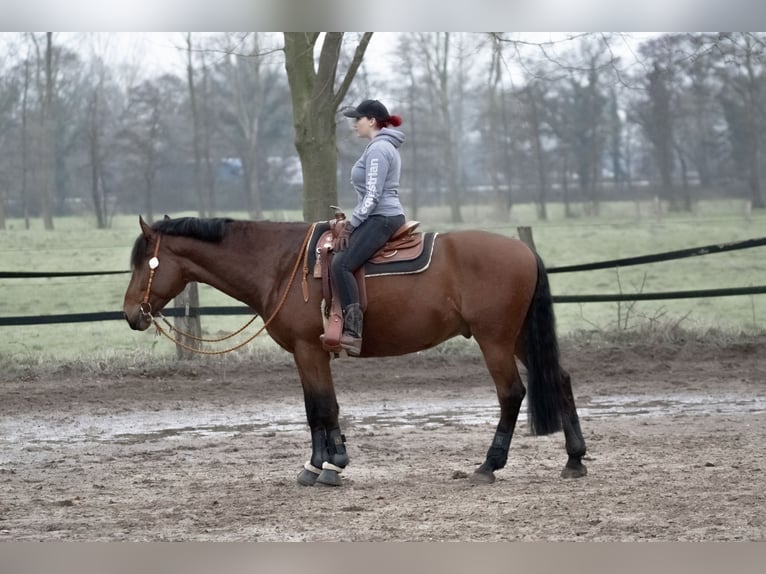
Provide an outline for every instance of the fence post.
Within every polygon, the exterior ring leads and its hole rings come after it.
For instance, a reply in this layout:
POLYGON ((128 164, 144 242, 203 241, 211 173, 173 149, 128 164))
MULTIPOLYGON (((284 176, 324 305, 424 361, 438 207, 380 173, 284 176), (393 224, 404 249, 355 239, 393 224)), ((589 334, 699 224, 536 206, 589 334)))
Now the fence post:
POLYGON ((532 229, 530 226, 518 226, 517 230, 520 240, 527 244, 532 250, 536 252, 536 247, 534 241, 532 229))
MULTIPOLYGON (((174 302, 174 307, 184 309, 184 315, 174 318, 174 325, 176 329, 196 337, 201 337, 201 324, 199 312, 199 305, 198 284, 195 282, 190 282, 180 294, 175 297, 174 302)), ((194 356, 194 352, 184 348, 177 344, 176 347, 178 359, 188 359, 194 356)), ((200 349, 200 342, 189 337, 179 335, 178 338, 184 344, 195 349, 200 349)))

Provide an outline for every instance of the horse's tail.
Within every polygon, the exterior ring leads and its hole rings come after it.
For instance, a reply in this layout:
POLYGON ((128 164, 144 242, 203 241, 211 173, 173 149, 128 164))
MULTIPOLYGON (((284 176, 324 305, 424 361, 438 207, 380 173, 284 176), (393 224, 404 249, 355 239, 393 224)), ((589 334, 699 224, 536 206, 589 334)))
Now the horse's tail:
POLYGON ((553 311, 553 303, 545 267, 539 255, 535 253, 538 268, 536 288, 527 314, 524 332, 526 361, 528 376, 527 384, 528 390, 528 412, 531 430, 535 435, 544 435, 556 432, 562 428, 561 420, 563 401, 562 373, 559 361, 559 351, 555 328, 555 317, 553 311))

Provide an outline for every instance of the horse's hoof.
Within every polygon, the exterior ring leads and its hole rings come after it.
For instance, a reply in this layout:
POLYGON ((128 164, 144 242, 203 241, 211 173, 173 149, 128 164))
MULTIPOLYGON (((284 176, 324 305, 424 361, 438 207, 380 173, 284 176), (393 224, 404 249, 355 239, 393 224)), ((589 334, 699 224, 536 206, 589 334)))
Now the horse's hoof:
POLYGON ((583 477, 587 475, 587 468, 582 464, 580 463, 576 466, 571 466, 570 467, 568 463, 563 469, 561 473, 561 477, 565 479, 578 478, 583 477))
POLYGON ((297 483, 302 486, 314 486, 315 482, 317 481, 318 475, 304 468, 297 476, 297 483))
POLYGON ((471 484, 492 484, 495 480, 495 476, 493 471, 489 470, 483 470, 477 469, 471 476, 469 480, 471 484))
POLYGON ((328 469, 323 469, 316 479, 316 482, 323 485, 332 486, 342 486, 342 480, 338 472, 334 470, 328 469))

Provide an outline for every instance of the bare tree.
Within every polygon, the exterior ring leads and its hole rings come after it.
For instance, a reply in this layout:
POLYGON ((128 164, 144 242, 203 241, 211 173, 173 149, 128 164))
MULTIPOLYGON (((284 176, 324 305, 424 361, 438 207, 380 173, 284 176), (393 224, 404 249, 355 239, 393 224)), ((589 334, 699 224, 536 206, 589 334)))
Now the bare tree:
POLYGON ((156 181, 159 169, 162 163, 163 152, 169 148, 170 120, 174 112, 173 108, 177 105, 178 94, 182 91, 182 80, 176 76, 167 74, 153 80, 146 80, 129 90, 129 105, 125 112, 126 120, 121 135, 128 145, 127 149, 140 174, 143 188, 145 211, 149 220, 154 220, 156 181))
POLYGON ((531 141, 538 183, 537 198, 537 211, 539 219, 547 221, 547 206, 548 182, 546 161, 543 141, 544 135, 542 110, 544 105, 544 98, 543 89, 539 82, 533 81, 522 91, 522 97, 526 104, 528 112, 529 136, 531 141))
POLYGON ((484 122, 484 131, 487 144, 486 148, 487 168, 489 172, 493 199, 495 204, 494 215, 499 221, 508 221, 512 205, 510 125, 503 85, 504 73, 506 69, 504 64, 503 45, 496 36, 492 34, 491 39, 492 55, 488 70, 487 101, 487 112, 484 122))
MULTIPOLYGON (((449 32, 418 33, 416 37, 416 48, 418 57, 424 65, 424 79, 428 90, 429 98, 434 107, 436 122, 440 135, 438 139, 442 153, 442 162, 441 171, 446 185, 452 223, 462 223, 460 187, 460 165, 457 150, 457 128, 452 107, 453 86, 450 80, 452 76, 450 49, 452 45, 452 38, 449 32)), ((459 90, 459 82, 456 87, 455 91, 459 90)))
MULTIPOLYGON (((226 107, 221 113, 224 123, 231 126, 230 139, 236 150, 242 165, 243 179, 242 183, 246 207, 251 218, 260 219, 263 213, 262 183, 267 164, 266 158, 268 154, 265 149, 262 135, 264 126, 265 116, 271 111, 272 95, 278 84, 275 69, 267 67, 261 51, 259 33, 251 33, 241 42, 249 42, 249 48, 244 50, 240 47, 235 54, 232 47, 227 48, 230 53, 222 63, 225 77, 226 107)), ((227 38, 227 42, 234 43, 234 38, 227 38)))
POLYGON ((308 221, 327 219, 330 205, 337 204, 337 181, 336 114, 361 63, 373 33, 364 33, 356 46, 353 58, 337 88, 336 79, 344 34, 328 32, 324 35, 318 61, 314 57, 314 50, 320 33, 286 33, 284 34, 285 64, 292 99, 296 149, 301 160, 303 179, 303 217, 308 221))
POLYGON ((90 173, 91 200, 96 218, 97 229, 105 229, 108 225, 108 217, 105 187, 106 157, 106 146, 109 103, 107 101, 107 85, 111 72, 103 57, 108 48, 108 39, 106 45, 96 46, 97 38, 91 38, 92 44, 91 62, 88 76, 90 81, 87 98, 86 135, 90 173))
POLYGON ((20 80, 7 69, 4 56, 9 56, 11 51, 15 51, 15 46, 11 45, 8 53, 0 56, 0 229, 6 229, 6 204, 10 196, 10 189, 14 171, 11 166, 18 161, 18 146, 11 143, 18 137, 18 122, 15 114, 20 96, 20 80))
POLYGON ((735 159, 744 168, 753 208, 762 208, 766 207, 761 190, 760 161, 762 138, 760 134, 765 122, 762 106, 762 95, 764 79, 764 66, 762 62, 766 51, 766 43, 763 36, 753 33, 744 32, 719 34, 716 50, 723 56, 719 61, 719 71, 729 89, 722 97, 735 155, 735 159))
POLYGON ((48 31, 45 35, 45 44, 44 48, 40 46, 40 41, 34 33, 30 35, 35 47, 37 58, 36 76, 37 92, 40 96, 40 109, 39 120, 40 140, 39 147, 40 201, 45 230, 50 230, 54 228, 53 215, 56 175, 55 138, 55 117, 53 111, 54 80, 53 67, 53 33, 48 31))
POLYGON ((396 52, 400 62, 399 68, 406 82, 403 98, 406 104, 408 118, 407 141, 407 147, 408 158, 403 167, 403 172, 407 174, 411 189, 409 205, 410 216, 417 220, 421 197, 421 175, 423 171, 421 167, 419 122, 417 122, 419 93, 416 66, 411 37, 403 34, 399 38, 396 52))
POLYGON ((23 72, 21 114, 21 196, 22 213, 25 223, 25 229, 30 229, 29 196, 29 145, 30 107, 29 103, 30 99, 31 75, 30 66, 31 55, 28 49, 27 54, 23 61, 23 72))
POLYGON ((202 131, 203 135, 202 150, 205 166, 205 176, 204 180, 207 200, 206 209, 208 216, 212 217, 215 216, 216 208, 215 196, 216 192, 215 183, 215 176, 213 164, 211 157, 212 138, 213 126, 211 122, 211 115, 212 115, 210 103, 209 72, 205 57, 204 50, 201 54, 202 86, 201 92, 202 106, 202 131))
POLYGON ((205 197, 202 190, 201 141, 200 113, 198 108, 197 97, 194 74, 192 33, 187 31, 185 38, 187 49, 187 81, 192 119, 193 135, 194 175, 194 181, 195 195, 198 199, 198 210, 201 218, 212 208, 209 204, 210 197, 205 197))

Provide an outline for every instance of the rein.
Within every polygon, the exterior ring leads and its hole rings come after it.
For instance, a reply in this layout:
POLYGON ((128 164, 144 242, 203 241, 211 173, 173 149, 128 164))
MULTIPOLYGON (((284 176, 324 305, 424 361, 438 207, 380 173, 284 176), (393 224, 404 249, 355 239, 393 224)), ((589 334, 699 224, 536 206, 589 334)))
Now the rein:
MULTIPOLYGON (((158 254, 161 234, 158 238, 153 256, 149 261, 150 273, 146 293, 140 307, 141 313, 150 317, 158 334, 161 334, 186 350, 205 355, 222 355, 239 349, 250 343, 268 327, 282 308, 302 262, 307 258, 306 248, 316 226, 315 222, 309 229, 304 239, 296 261, 291 273, 288 283, 275 310, 256 333, 244 341, 230 348, 218 351, 211 351, 195 348, 186 344, 163 329, 151 312, 151 306, 148 302, 153 278, 156 270, 159 265, 158 254)), ((173 327, 160 312, 159 316, 172 332, 174 331, 182 336, 201 342, 219 342, 231 338, 240 333, 255 321, 258 316, 254 316, 242 327, 233 333, 217 339, 207 339, 194 336, 173 327)))

